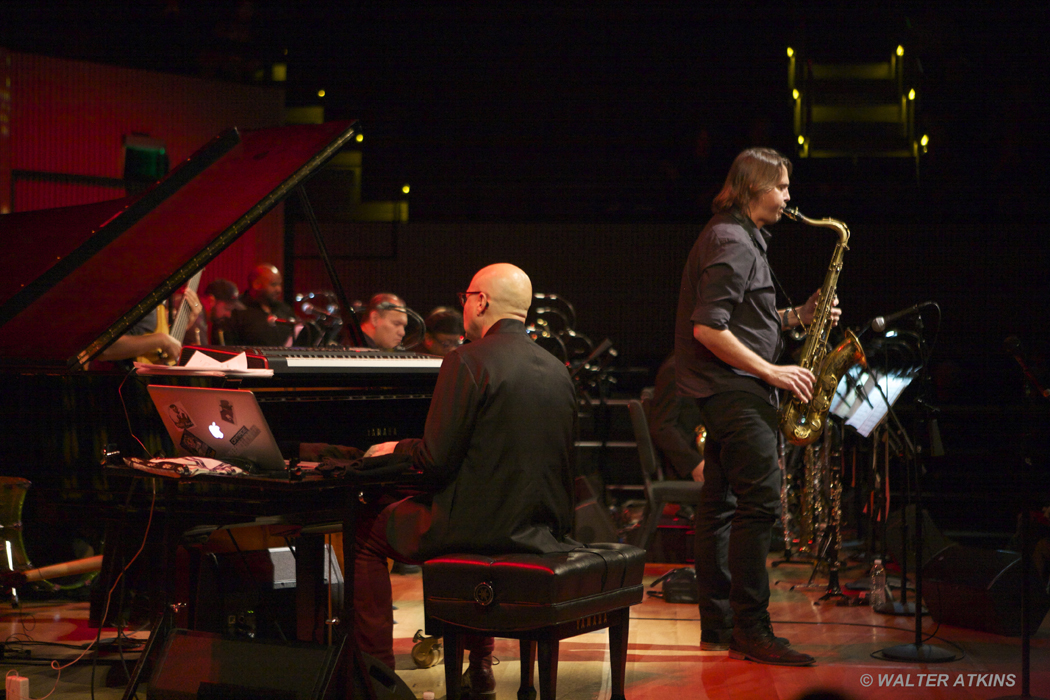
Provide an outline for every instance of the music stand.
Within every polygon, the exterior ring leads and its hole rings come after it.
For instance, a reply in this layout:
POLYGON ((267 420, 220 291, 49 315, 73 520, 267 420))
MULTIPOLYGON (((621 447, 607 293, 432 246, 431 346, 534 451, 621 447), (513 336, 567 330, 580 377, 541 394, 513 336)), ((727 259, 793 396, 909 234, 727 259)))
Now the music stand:
MULTIPOLYGON (((880 371, 870 366, 857 365, 851 368, 841 379, 829 409, 831 413, 840 417, 863 437, 870 437, 878 426, 883 423, 891 406, 911 383, 918 371, 913 367, 880 371)), ((900 578, 901 602, 887 602, 875 608, 877 612, 894 615, 912 615, 915 609, 907 600, 907 563, 905 559, 900 578)), ((907 550, 907 525, 905 521, 902 525, 902 552, 907 550)), ((849 588, 867 590, 868 586, 849 584, 849 588)), ((909 495, 910 491, 906 489, 905 494, 909 495)))
MULTIPOLYGON (((919 453, 891 405, 907 383, 899 389, 894 397, 893 385, 889 384, 886 391, 880 382, 873 382, 874 386, 889 418, 902 442, 905 456, 906 495, 914 483, 916 521, 913 545, 916 568, 914 613, 915 623, 915 641, 910 644, 897 645, 880 650, 873 656, 884 660, 927 663, 940 663, 958 660, 962 657, 948 650, 922 642, 922 558, 923 554, 922 523, 922 487, 921 482, 922 468, 919 462, 919 453), (907 477, 910 466, 911 478, 907 477)), ((911 610, 907 601, 907 554, 902 557, 902 570, 901 603, 885 606, 890 614, 911 610)), ((916 335, 921 362, 918 373, 924 373, 928 357, 927 349, 921 335, 916 335)), ((902 532, 906 538, 906 509, 902 513, 902 532)), ((929 413, 932 409, 929 404, 920 400, 919 404, 929 413)), ((872 394, 867 397, 872 405, 879 405, 872 394)), ((920 380, 920 388, 925 389, 924 383, 920 380)), ((909 383, 915 373, 908 377, 909 383)), ((878 606, 874 610, 883 612, 878 606)), ((872 429, 878 422, 871 424, 872 429)))

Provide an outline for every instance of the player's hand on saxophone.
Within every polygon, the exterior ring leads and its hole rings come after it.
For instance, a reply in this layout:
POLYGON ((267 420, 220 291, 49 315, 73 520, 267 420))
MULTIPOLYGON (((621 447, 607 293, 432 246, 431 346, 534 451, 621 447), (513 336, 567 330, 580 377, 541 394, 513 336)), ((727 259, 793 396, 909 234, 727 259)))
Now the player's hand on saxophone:
MULTIPOLYGON (((817 289, 798 310, 803 324, 808 327, 812 322, 815 315, 820 300, 821 290, 817 289)), ((831 325, 837 325, 841 316, 842 311, 839 305, 839 299, 836 293, 833 299, 830 311, 831 317, 831 325)))
POLYGON ((768 376, 762 378, 768 383, 779 388, 789 390, 801 400, 808 403, 812 398, 815 375, 809 370, 797 365, 770 365, 768 376))

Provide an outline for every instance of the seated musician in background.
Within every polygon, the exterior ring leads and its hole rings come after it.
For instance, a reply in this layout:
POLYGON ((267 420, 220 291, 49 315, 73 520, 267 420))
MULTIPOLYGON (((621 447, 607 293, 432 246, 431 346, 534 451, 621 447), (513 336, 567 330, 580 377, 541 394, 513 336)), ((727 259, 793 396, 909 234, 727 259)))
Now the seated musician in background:
POLYGON ((283 278, 277 268, 271 264, 260 264, 249 274, 247 291, 241 299, 244 308, 233 308, 226 320, 215 319, 213 334, 221 333, 226 345, 257 346, 291 346, 295 332, 296 318, 291 308, 283 300, 283 278))
MULTIPOLYGON (((168 308, 164 303, 153 312, 148 314, 97 356, 96 360, 107 361, 116 361, 143 358, 143 361, 160 362, 178 359, 182 348, 182 343, 168 333, 169 324, 167 320, 168 308)), ((191 315, 189 324, 191 327, 202 311, 202 305, 196 294, 186 287, 182 292, 188 301, 191 315)))
POLYGON ((459 312, 447 307, 437 307, 430 312, 425 320, 425 333, 423 341, 409 349, 414 352, 440 356, 444 356, 462 344, 463 338, 463 317, 459 312))
MULTIPOLYGON (((565 366, 527 336, 524 323, 532 298, 531 281, 521 269, 506 263, 487 266, 475 275, 467 291, 462 293, 465 334, 473 342, 458 347, 444 357, 421 439, 409 439, 372 446, 367 455, 401 454, 411 457, 412 463, 438 490, 430 497, 409 498, 386 505, 381 502, 359 520, 355 584, 356 635, 361 649, 392 667, 394 662, 390 580, 386 564, 387 557, 406 563, 421 562, 441 554, 466 551, 492 554, 514 552, 543 553, 569 551, 580 545, 567 538, 573 523, 574 435, 577 408, 574 387, 565 366)), ((491 669, 492 637, 473 637, 464 641, 471 654, 465 680, 468 699, 493 692, 495 685, 491 669)))
POLYGON ((703 482, 704 459, 697 445, 697 429, 701 425, 699 411, 695 402, 677 395, 675 373, 675 359, 673 353, 660 367, 657 373, 654 392, 649 411, 649 431, 654 444, 673 468, 678 478, 703 482))
POLYGON ((393 350, 399 347, 404 336, 408 320, 405 302, 397 295, 390 293, 379 293, 372 297, 364 313, 364 320, 361 324, 361 329, 365 337, 366 347, 384 350, 393 350))
POLYGON ((198 320, 198 327, 204 326, 200 336, 209 343, 215 345, 225 345, 224 333, 221 329, 235 310, 242 310, 246 307, 240 300, 240 293, 235 283, 223 278, 217 278, 208 285, 201 296, 201 300, 205 310, 205 317, 202 322, 198 320))

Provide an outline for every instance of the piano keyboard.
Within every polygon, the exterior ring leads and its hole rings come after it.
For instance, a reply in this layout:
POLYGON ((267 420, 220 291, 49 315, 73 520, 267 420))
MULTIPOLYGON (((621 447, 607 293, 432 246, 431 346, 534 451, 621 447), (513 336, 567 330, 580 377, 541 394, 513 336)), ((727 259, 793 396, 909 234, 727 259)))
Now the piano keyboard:
POLYGON ((437 374, 442 361, 440 357, 407 352, 395 352, 370 349, 335 346, 307 348, 289 347, 184 346, 180 365, 196 350, 222 361, 243 352, 247 355, 249 368, 270 368, 276 374, 321 373, 437 374))

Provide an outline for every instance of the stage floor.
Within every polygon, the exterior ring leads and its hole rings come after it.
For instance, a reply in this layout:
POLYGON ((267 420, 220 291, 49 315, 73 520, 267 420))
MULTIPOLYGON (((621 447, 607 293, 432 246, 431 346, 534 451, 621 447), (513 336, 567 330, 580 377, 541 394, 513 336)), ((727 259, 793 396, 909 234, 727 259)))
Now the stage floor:
MULTIPOLYGON (((770 569, 772 596, 770 611, 777 634, 790 638, 794 647, 817 658, 815 667, 785 668, 729 659, 725 652, 702 652, 699 648, 700 625, 695 605, 672 605, 653 597, 632 608, 626 696, 629 700, 753 698, 795 700, 814 690, 834 691, 848 698, 941 698, 955 700, 995 698, 1021 695, 1021 640, 923 621, 924 635, 936 634, 928 643, 962 655, 960 660, 932 665, 878 660, 873 654, 890 646, 914 643, 914 618, 881 615, 865 607, 843 607, 828 603, 813 605, 826 588, 791 589, 809 578, 809 566, 785 566, 770 569)), ((79 652, 69 647, 18 644, 28 640, 78 646, 94 639, 96 631, 87 627, 87 603, 24 602, 20 610, 4 605, 0 625, 5 641, 0 670, 14 669, 30 679, 31 698, 42 698, 54 687, 57 674, 44 659, 73 660, 79 652), (32 651, 29 659, 18 656, 25 649, 32 651)), ((414 635, 423 625, 421 576, 417 574, 392 576, 396 607, 395 647, 398 673, 418 698, 431 689, 437 699, 444 698, 443 665, 417 670, 410 656, 414 635)), ((607 636, 603 631, 565 640, 560 645, 558 700, 605 700, 610 696, 607 636)), ((1050 616, 1031 640, 1031 695, 1050 698, 1050 616)), ((495 669, 500 700, 515 700, 518 683, 518 648, 515 640, 497 640, 495 669)), ((53 698, 91 698, 92 660, 90 655, 61 673, 53 698)), ((94 672, 95 699, 121 698, 122 687, 103 687, 107 675, 119 677, 120 658, 114 651, 105 653, 94 672)), ((671 567, 652 564, 646 567, 646 586, 671 567)), ((842 571, 842 584, 863 574, 862 567, 842 571)), ((125 653, 130 668, 137 654, 125 653)), ((146 697, 143 684, 138 697, 146 697)))

